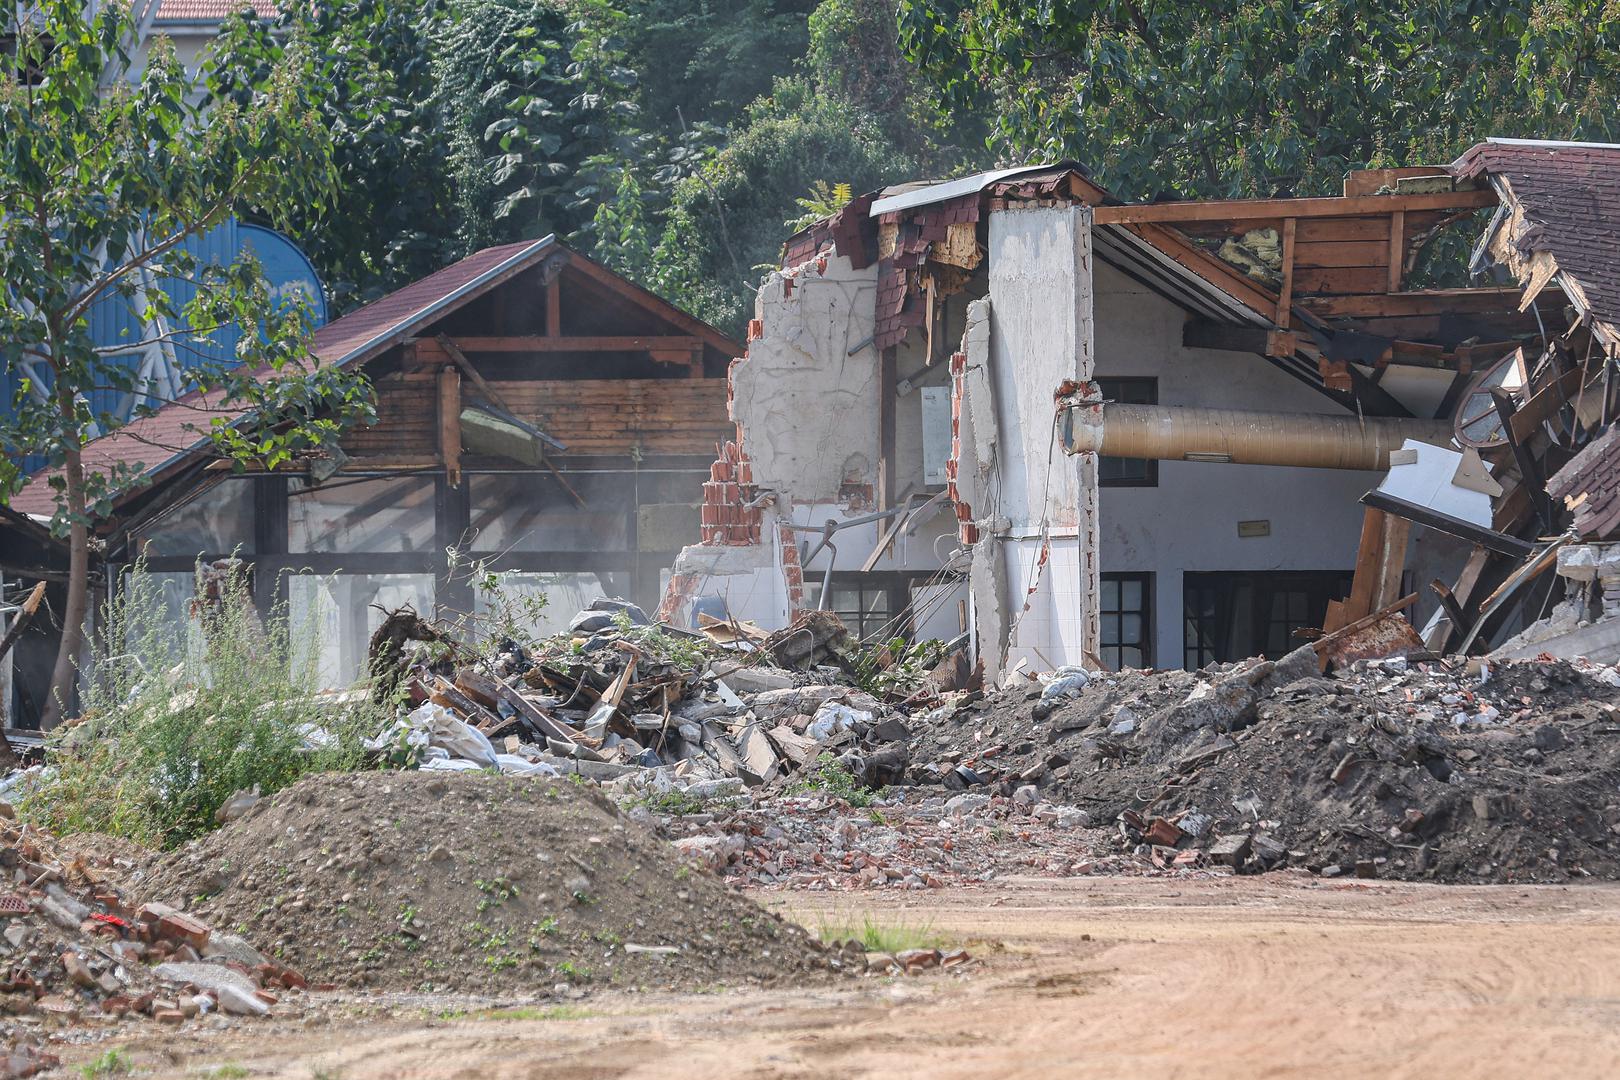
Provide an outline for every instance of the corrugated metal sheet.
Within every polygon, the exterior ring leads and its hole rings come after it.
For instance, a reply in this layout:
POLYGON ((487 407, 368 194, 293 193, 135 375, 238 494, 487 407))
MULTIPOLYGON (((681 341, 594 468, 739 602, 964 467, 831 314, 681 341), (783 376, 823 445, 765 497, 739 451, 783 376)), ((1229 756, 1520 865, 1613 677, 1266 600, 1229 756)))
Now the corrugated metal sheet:
MULTIPOLYGON (((101 298, 89 312, 91 337, 102 348, 140 341, 146 336, 129 300, 114 295, 101 298)), ((190 239, 181 246, 200 264, 228 265, 236 259, 241 245, 237 221, 233 218, 202 235, 190 239)), ((208 340, 186 334, 175 342, 176 359, 182 368, 195 364, 224 361, 234 353, 238 335, 234 328, 209 335, 208 340)), ((97 415, 108 414, 127 420, 135 402, 130 395, 112 388, 92 390, 89 403, 97 415)), ((159 277, 157 284, 170 296, 177 310, 195 299, 197 288, 193 283, 173 277, 159 277)), ((0 407, 9 412, 25 374, 7 370, 0 379, 0 407)), ((111 364, 135 375, 143 362, 143 353, 133 352, 112 357, 111 364)), ((22 459, 25 471, 34 471, 46 463, 42 456, 30 455, 22 459)), ((40 380, 48 390, 49 378, 40 380)))

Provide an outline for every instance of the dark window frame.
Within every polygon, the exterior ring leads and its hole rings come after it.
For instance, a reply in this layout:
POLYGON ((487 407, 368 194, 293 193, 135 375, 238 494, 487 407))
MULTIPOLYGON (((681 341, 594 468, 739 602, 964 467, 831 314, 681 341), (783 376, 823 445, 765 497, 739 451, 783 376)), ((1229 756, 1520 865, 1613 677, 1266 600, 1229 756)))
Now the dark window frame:
MULTIPOLYGON (((1266 650, 1271 629, 1280 624, 1271 614, 1273 598, 1290 593, 1307 593, 1306 606, 1325 608, 1328 600, 1344 597, 1348 592, 1352 571, 1316 571, 1278 570, 1274 571, 1190 571, 1183 573, 1182 604, 1182 667, 1188 670, 1199 670, 1211 663, 1236 661, 1252 655, 1265 655, 1275 660, 1304 641, 1285 636, 1272 647, 1266 650), (1248 588, 1247 626, 1236 627, 1234 607, 1240 589, 1248 588), (1203 619, 1194 613, 1205 605, 1197 601, 1206 599, 1213 608, 1207 633, 1193 630, 1203 619), (1237 640, 1241 634, 1247 641, 1237 640)), ((1312 620, 1308 610, 1300 624, 1308 625, 1312 620)), ((1295 621, 1285 616, 1282 625, 1295 621)))
MULTIPOLYGON (((1159 487, 1159 462, 1155 460, 1144 461, 1098 455, 1098 487, 1133 488, 1159 487), (1104 463, 1113 463, 1114 467, 1128 466, 1141 472, 1138 476, 1104 477, 1104 463)), ((1123 376, 1119 377, 1095 376, 1094 380, 1105 401, 1118 401, 1136 404, 1158 404, 1158 378, 1143 376, 1123 376)))
POLYGON ((1151 572, 1122 571, 1118 572, 1100 572, 1099 585, 1104 582, 1137 582, 1142 587, 1142 606, 1138 609, 1127 609, 1122 605, 1116 609, 1106 608, 1099 588, 1099 629, 1098 646, 1099 658, 1107 665, 1111 663, 1110 649, 1116 653, 1111 670, 1118 670, 1122 665, 1123 649, 1128 648, 1139 648, 1142 655, 1141 668, 1153 668, 1154 644, 1155 575, 1151 572), (1142 618, 1141 640, 1131 646, 1121 641, 1111 646, 1105 642, 1101 622, 1103 616, 1137 614, 1142 618))

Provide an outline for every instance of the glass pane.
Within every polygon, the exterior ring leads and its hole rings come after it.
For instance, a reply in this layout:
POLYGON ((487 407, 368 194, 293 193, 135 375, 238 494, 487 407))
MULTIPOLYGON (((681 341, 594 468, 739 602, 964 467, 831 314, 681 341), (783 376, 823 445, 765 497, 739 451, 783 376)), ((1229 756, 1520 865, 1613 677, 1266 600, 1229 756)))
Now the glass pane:
POLYGON ((484 552, 535 551, 625 551, 629 549, 629 517, 637 508, 635 478, 617 473, 577 473, 563 474, 572 495, 550 474, 527 473, 523 474, 475 474, 469 477, 471 549, 484 552))
POLYGON ((1118 611, 1120 606, 1120 581, 1105 578, 1099 581, 1100 611, 1118 611))
POLYGON ((1104 646, 1120 644, 1120 629, 1121 617, 1116 614, 1106 614, 1101 616, 1101 641, 1104 646))
POLYGON ((1144 621, 1142 616, 1138 614, 1126 614, 1121 617, 1120 642, 1125 643, 1140 643, 1143 639, 1144 621))
POLYGON ((481 633, 492 634, 502 632, 501 621, 509 619, 520 632, 538 638, 565 631, 573 617, 599 596, 621 596, 629 574, 567 573, 549 573, 506 571, 497 573, 498 589, 485 588, 474 582, 474 614, 479 619, 481 633))
POLYGON ((1101 650, 1101 658, 1105 667, 1109 670, 1118 670, 1121 665, 1121 653, 1119 649, 1114 647, 1103 647, 1101 650))
POLYGON ((151 523, 135 535, 136 547, 149 556, 222 556, 237 551, 243 554, 254 554, 254 483, 252 478, 232 478, 223 480, 151 523))
POLYGON ((123 579, 124 597, 128 605, 125 612, 124 639, 127 648, 141 655, 142 663, 153 669, 166 668, 187 659, 200 660, 204 651, 200 623, 192 617, 191 608, 197 592, 195 571, 165 572, 147 571, 142 579, 127 574, 123 579), (128 591, 133 586, 141 591, 134 597, 128 591))
POLYGON ((300 480, 293 481, 289 495, 289 550, 294 553, 370 553, 425 552, 434 549, 436 532, 434 484, 429 478, 411 477, 355 481, 337 481, 311 490, 300 480))
POLYGON ((1128 579, 1119 583, 1120 595, 1120 606, 1123 610, 1132 611, 1141 611, 1146 609, 1143 600, 1143 582, 1138 579, 1128 579))
POLYGON ((851 586, 842 586, 835 583, 829 589, 829 606, 833 609, 840 612, 856 612, 860 611, 861 597, 860 588, 851 586))
POLYGON ((1128 647, 1119 650, 1119 658, 1116 667, 1127 667, 1140 668, 1145 666, 1144 651, 1139 648, 1128 647))
POLYGON ((1098 460, 1098 474, 1099 482, 1145 481, 1148 477, 1150 462, 1138 459, 1121 458, 1101 455, 1098 460))
POLYGON ((435 581, 433 575, 385 574, 373 575, 341 574, 327 576, 293 575, 288 582, 289 608, 293 641, 310 641, 321 687, 330 688, 346 687, 364 674, 370 637, 388 613, 408 604, 418 612, 431 618, 435 604, 435 581))

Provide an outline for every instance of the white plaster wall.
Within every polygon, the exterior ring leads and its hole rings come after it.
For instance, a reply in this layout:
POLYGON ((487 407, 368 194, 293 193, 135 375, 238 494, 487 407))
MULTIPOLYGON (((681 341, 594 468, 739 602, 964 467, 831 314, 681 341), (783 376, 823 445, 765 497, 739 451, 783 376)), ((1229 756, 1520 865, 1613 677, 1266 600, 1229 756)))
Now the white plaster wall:
MULTIPOLYGON (((997 432, 993 505, 971 507, 981 522, 981 541, 999 547, 1001 579, 995 583, 1002 615, 1006 620, 1005 657, 986 656, 993 643, 980 641, 987 680, 999 680, 1022 665, 1036 671, 1084 662, 1094 643, 1098 619, 1094 605, 1097 564, 1086 554, 1095 548, 1096 509, 1095 458, 1066 456, 1057 446, 1054 395, 1065 381, 1090 379, 1093 369, 1093 290, 1089 208, 1066 206, 992 212, 988 232, 989 317, 988 368, 997 432)), ((969 346, 969 366, 982 362, 969 346)))
MULTIPOLYGON (((691 595, 693 599, 719 597, 723 599, 730 614, 741 621, 751 621, 768 630, 780 628, 790 622, 791 606, 780 562, 777 522, 774 512, 767 511, 762 522, 763 543, 752 545, 701 544, 688 546, 681 551, 673 568, 675 573, 695 575, 699 580, 691 595)), ((690 605, 683 605, 677 621, 684 626, 689 618, 690 605)))
MULTIPOLYGON (((1157 488, 1104 487, 1100 491, 1101 572, 1154 572, 1154 665, 1178 668, 1182 662, 1183 571, 1353 570, 1364 508, 1358 499, 1382 480, 1381 473, 1166 461, 1160 462, 1157 488), (1272 524, 1268 537, 1239 538, 1237 522, 1264 519, 1272 524)), ((1330 400, 1255 355, 1182 347, 1183 310, 1100 261, 1096 268, 1096 377, 1122 376, 1157 377, 1159 403, 1331 414, 1343 412, 1330 400)), ((1456 555, 1453 546, 1431 537, 1423 543, 1423 586, 1456 555)))
POLYGON ((878 353, 871 342, 875 320, 876 266, 853 271, 847 258, 835 255, 820 272, 812 262, 788 272, 771 274, 757 296, 755 316, 762 321, 762 336, 749 343, 748 358, 732 368, 732 419, 741 424, 756 483, 804 503, 835 498, 843 481, 876 485, 880 446, 878 353))
POLYGON ((1065 457, 1056 447, 1054 392, 1063 380, 1088 378, 1091 372, 1089 211, 1084 206, 995 211, 990 216, 988 254, 991 307, 990 370, 1002 443, 997 514, 1011 521, 1015 529, 1047 519, 1054 530, 1072 535, 1080 520, 1082 459, 1065 457))

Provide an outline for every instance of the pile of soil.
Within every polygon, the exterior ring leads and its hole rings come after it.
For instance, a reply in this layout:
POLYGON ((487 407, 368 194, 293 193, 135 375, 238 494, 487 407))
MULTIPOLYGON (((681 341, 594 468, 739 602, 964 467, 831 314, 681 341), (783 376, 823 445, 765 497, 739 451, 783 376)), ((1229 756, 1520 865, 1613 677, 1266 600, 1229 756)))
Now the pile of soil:
POLYGON ((1044 799, 1082 806, 1095 824, 1114 823, 1118 845, 1170 866, 1180 854, 1221 850, 1221 838, 1250 837, 1252 845, 1227 846, 1222 860, 1252 870, 1300 865, 1321 873, 1452 881, 1515 882, 1620 878, 1620 672, 1578 667, 1560 660, 1476 665, 1367 666, 1330 678, 1307 677, 1267 688, 1242 711, 1196 713, 1186 704, 1195 689, 1243 684, 1235 668, 1107 675, 1042 718, 1038 691, 1003 690, 921 726, 911 745, 913 764, 930 763, 935 773, 959 763, 1007 794, 1033 782, 1044 799), (1176 828, 1152 828, 1160 817, 1176 828))
POLYGON ((712 875, 681 862, 673 848, 622 817, 595 789, 564 781, 470 773, 372 772, 312 776, 256 805, 245 817, 152 863, 140 887, 146 897, 181 906, 221 930, 232 930, 302 972, 311 982, 390 989, 498 993, 551 991, 556 985, 686 989, 795 980, 829 972, 827 961, 807 932, 741 897, 712 875))

